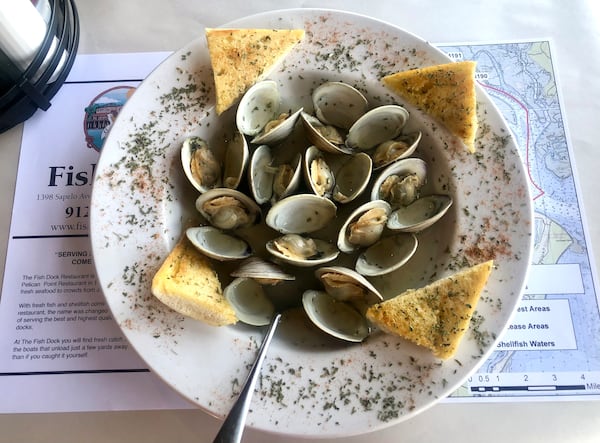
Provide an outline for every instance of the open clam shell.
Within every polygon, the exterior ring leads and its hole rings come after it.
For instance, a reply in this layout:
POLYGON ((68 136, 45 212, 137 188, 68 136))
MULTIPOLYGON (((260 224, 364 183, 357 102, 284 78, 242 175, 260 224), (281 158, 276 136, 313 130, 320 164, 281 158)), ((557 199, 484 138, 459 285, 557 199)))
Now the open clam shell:
POLYGON ((343 224, 338 234, 337 245, 342 252, 351 253, 361 247, 369 247, 380 239, 388 220, 389 215, 391 212, 391 206, 386 202, 382 200, 375 200, 364 203, 353 211, 343 224))
POLYGON ((327 226, 336 216, 337 208, 335 204, 329 199, 312 194, 296 194, 280 200, 271 207, 268 212, 265 220, 267 225, 278 232, 285 234, 299 234, 315 232, 327 226))
POLYGON ((366 188, 370 180, 372 172, 372 162, 371 158, 368 154, 360 152, 352 155, 346 155, 338 159, 339 167, 334 171, 335 180, 332 197, 336 202, 344 204, 352 201, 362 194, 366 188))
POLYGON ((373 148, 381 143, 395 138, 399 136, 409 117, 408 111, 400 105, 383 105, 372 109, 360 117, 352 126, 349 130, 345 142, 346 146, 353 151, 365 151, 373 148))
POLYGON ((323 123, 347 130, 368 110, 368 101, 362 93, 350 85, 342 82, 326 82, 317 87, 312 94, 312 99, 316 117, 323 123))
POLYGON ((268 145, 260 145, 252 154, 248 173, 250 188, 253 197, 258 204, 263 204, 269 201, 275 202, 293 193, 300 185, 302 173, 302 157, 299 153, 292 162, 279 165, 275 165, 271 150, 268 145))
POLYGON ((246 135, 254 137, 250 142, 256 144, 274 144, 282 140, 291 134, 302 110, 300 109, 289 115, 281 112, 281 99, 277 83, 272 80, 264 80, 253 85, 243 96, 238 106, 236 114, 236 124, 239 131, 246 135))
POLYGON ((303 169, 305 180, 308 186, 316 195, 329 198, 331 196, 335 182, 335 177, 327 159, 323 151, 312 145, 307 148, 304 154, 303 163, 303 169))
POLYGON ((364 301, 368 304, 376 303, 383 300, 383 296, 365 277, 353 270, 342 266, 327 266, 319 268, 315 271, 315 275, 319 281, 323 284, 325 291, 334 298, 341 301, 356 300, 364 301))
POLYGON ((306 313, 310 320, 321 330, 332 336, 345 341, 354 342, 361 342, 370 334, 370 327, 364 316, 350 304, 335 299, 325 291, 313 290, 308 290, 303 293, 302 300, 303 306, 306 313))
POLYGON ((415 235, 411 233, 397 233, 397 234, 383 238, 363 251, 359 256, 356 262, 355 267, 356 271, 362 275, 367 276, 377 276, 387 274, 398 269, 402 266, 413 256, 417 249, 418 241, 415 235))
POLYGON ((202 193, 212 188, 219 187, 222 185, 222 169, 221 164, 213 152, 209 147, 206 141, 196 136, 192 136, 185 139, 181 147, 180 155, 183 169, 186 176, 189 181, 195 189, 202 193))
POLYGON ((241 133, 236 131, 232 139, 227 144, 224 160, 222 182, 224 187, 232 189, 238 188, 244 174, 249 158, 249 150, 247 142, 245 138, 241 133))
POLYGON ((235 311, 237 318, 244 323, 255 326, 263 326, 268 324, 275 313, 275 308, 273 303, 267 296, 264 290, 260 284, 251 278, 236 278, 224 288, 223 294, 235 311))
POLYGON ((202 193, 214 188, 223 187, 234 189, 239 186, 248 162, 249 154, 248 145, 244 136, 236 131, 233 137, 227 143, 222 163, 204 139, 194 136, 188 137, 182 144, 180 156, 184 172, 189 181, 195 189, 202 193))
POLYGON ((394 162, 410 156, 414 153, 417 148, 422 137, 421 131, 417 131, 405 134, 402 134, 394 139, 382 142, 377 146, 375 148, 371 154, 373 161, 373 166, 374 170, 379 170, 389 165, 394 162))
POLYGON ((345 134, 341 133, 337 128, 332 125, 327 125, 322 122, 316 117, 305 112, 302 112, 300 116, 307 138, 311 143, 319 149, 334 154, 349 154, 353 152, 352 150, 345 146, 345 134))
POLYGON ((268 252, 278 259, 289 264, 300 267, 307 267, 319 265, 329 262, 337 258, 339 251, 334 245, 326 241, 297 234, 288 234, 271 240, 266 243, 266 248, 268 252))
POLYGON ((371 200, 385 200, 391 205, 393 209, 412 202, 417 198, 420 189, 427 181, 427 166, 425 162, 418 158, 406 158, 397 161, 382 170, 375 180, 371 192, 371 200), (414 179, 406 183, 399 183, 391 187, 386 187, 386 180, 393 178, 395 177, 402 179, 412 175, 414 179))
POLYGON ((250 198, 241 192, 232 189, 224 188, 214 188, 200 195, 196 200, 195 204, 196 208, 205 219, 214 227, 225 230, 232 230, 251 226, 259 221, 261 212, 259 206, 250 198))
POLYGON ((191 227, 186 230, 186 236, 196 248, 206 255, 214 259, 221 261, 242 260, 252 255, 252 250, 249 244, 244 240, 236 236, 232 235, 212 226, 203 226, 199 227, 191 227))
POLYGON ((409 232, 419 232, 429 227, 439 220, 450 208, 453 201, 450 196, 434 194, 425 196, 419 198, 409 205, 401 207, 391 212, 387 222, 387 228, 394 231, 409 232))

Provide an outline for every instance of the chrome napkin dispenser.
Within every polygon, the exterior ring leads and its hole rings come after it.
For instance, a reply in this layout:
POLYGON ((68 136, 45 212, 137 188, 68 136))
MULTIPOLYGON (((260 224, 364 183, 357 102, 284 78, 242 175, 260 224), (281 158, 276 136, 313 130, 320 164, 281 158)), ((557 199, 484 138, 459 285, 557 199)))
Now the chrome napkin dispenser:
POLYGON ((63 84, 72 67, 77 51, 79 40, 79 20, 74 0, 46 0, 47 7, 44 16, 43 11, 38 12, 29 0, 11 1, 7 15, 0 11, 0 19, 11 21, 1 25, 4 29, 0 46, 0 134, 31 117, 38 109, 47 110, 51 105, 51 100, 63 84), (29 28, 26 21, 33 18, 37 25, 40 17, 46 30, 42 41, 30 61, 21 57, 31 46, 31 42, 19 41, 22 36, 31 37, 31 29, 23 29, 29 34, 17 35, 8 33, 18 25, 16 21, 21 21, 29 28), (38 17, 30 16, 32 6, 33 12, 38 13, 38 17), (24 4, 19 2, 30 2, 24 4))

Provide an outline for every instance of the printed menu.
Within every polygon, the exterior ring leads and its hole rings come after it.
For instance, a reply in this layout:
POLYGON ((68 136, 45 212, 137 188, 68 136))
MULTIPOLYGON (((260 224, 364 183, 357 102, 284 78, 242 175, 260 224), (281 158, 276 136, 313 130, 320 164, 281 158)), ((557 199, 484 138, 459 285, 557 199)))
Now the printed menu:
MULTIPOLYGON (((89 237, 89 207, 96 164, 105 138, 116 115, 138 85, 168 54, 164 53, 79 55, 69 76, 47 112, 37 112, 24 127, 0 305, 0 413, 192 408, 151 372, 127 342, 112 317, 97 281, 89 237)), ((479 81, 503 112, 523 152, 536 206, 536 247, 530 276, 521 306, 493 355, 449 400, 513 399, 549 395, 583 396, 600 394, 600 354, 596 337, 600 327, 600 313, 594 285, 595 277, 578 200, 576 177, 564 177, 570 159, 548 42, 537 42, 442 46, 453 59, 477 59, 479 81), (529 85, 517 76, 526 71, 528 81, 546 93, 546 101, 528 102, 529 85), (554 157, 549 156, 545 145, 533 145, 532 134, 563 144, 554 157), (572 184, 550 192, 555 174, 572 184), (560 203, 554 201, 559 192, 568 193, 560 203), (536 116, 546 116, 551 125, 536 120, 536 116), (524 61, 528 64, 520 70, 511 69, 524 61)))
POLYGON ((51 108, 46 112, 38 112, 25 124, 20 156, 0 307, 0 393, 0 412, 34 412, 84 410, 183 408, 190 406, 148 370, 144 363, 129 345, 111 315, 96 278, 89 236, 89 209, 94 171, 104 139, 114 118, 143 78, 169 54, 165 53, 142 54, 79 55, 67 80, 53 100, 51 108))

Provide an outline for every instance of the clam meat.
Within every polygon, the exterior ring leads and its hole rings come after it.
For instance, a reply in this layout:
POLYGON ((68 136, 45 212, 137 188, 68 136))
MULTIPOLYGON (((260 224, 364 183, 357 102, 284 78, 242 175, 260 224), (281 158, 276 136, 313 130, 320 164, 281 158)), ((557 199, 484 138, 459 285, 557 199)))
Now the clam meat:
POLYGON ((225 188, 215 188, 199 196, 196 201, 196 208, 208 221, 214 227, 225 230, 234 230, 252 225, 257 221, 260 210, 255 203, 241 192, 225 188))
POLYGON ((383 297, 377 289, 363 276, 351 269, 340 266, 326 266, 316 270, 315 275, 322 284, 326 292, 337 300, 344 301, 354 300, 355 301, 362 301, 370 304, 382 301, 383 297))
POLYGON ((266 245, 267 250, 275 257, 287 263, 302 267, 311 266, 328 262, 335 259, 339 252, 333 245, 323 240, 312 238, 297 234, 287 234, 269 241, 266 245))
POLYGON ((369 246, 379 239, 387 222, 387 211, 383 208, 372 208, 360 216, 356 221, 349 224, 348 229, 348 241, 352 244, 360 247, 365 246, 369 246))
POLYGON ((338 247, 342 252, 351 253, 357 249, 367 247, 378 241, 381 237, 386 227, 389 215, 391 211, 391 206, 383 200, 375 200, 366 202, 353 211, 343 224, 339 231, 337 243, 338 247))
POLYGON ((389 165, 393 162, 409 156, 415 151, 421 138, 421 131, 400 136, 395 139, 384 141, 377 146, 372 154, 374 169, 379 169, 389 165))
POLYGON ((409 205, 417 199, 419 195, 419 191, 423 184, 416 174, 410 174, 403 176, 393 174, 386 178, 381 185, 380 190, 380 198, 388 202, 394 207, 409 205))

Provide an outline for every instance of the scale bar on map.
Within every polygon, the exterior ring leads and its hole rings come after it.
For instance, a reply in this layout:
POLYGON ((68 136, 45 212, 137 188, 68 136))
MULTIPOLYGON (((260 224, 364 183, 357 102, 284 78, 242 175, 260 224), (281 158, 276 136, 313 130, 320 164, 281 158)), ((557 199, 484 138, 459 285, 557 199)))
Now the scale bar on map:
POLYGON ((568 391, 585 390, 587 386, 583 385, 537 385, 529 386, 523 385, 525 386, 473 386, 470 388, 471 392, 490 392, 513 391, 545 392, 550 391, 568 391))

